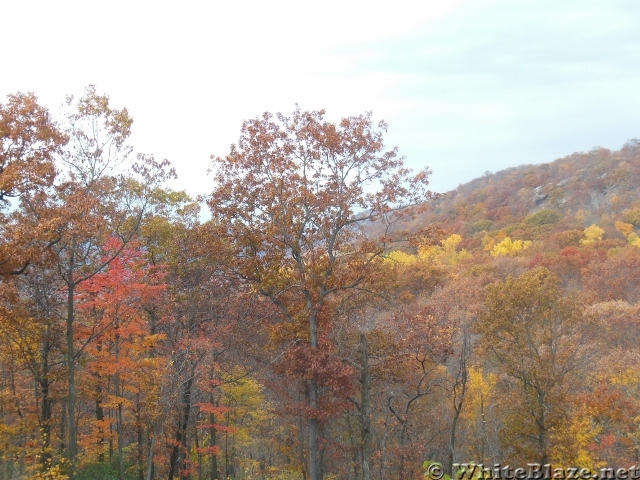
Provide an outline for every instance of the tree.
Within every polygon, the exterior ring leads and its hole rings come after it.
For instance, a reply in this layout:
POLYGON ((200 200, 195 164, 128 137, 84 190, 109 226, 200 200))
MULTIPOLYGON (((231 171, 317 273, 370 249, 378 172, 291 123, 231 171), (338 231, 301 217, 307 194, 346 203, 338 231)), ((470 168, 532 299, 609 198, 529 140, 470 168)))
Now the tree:
POLYGON ((67 133, 70 139, 60 157, 61 171, 50 191, 22 202, 20 210, 14 214, 16 224, 23 230, 37 231, 42 250, 46 250, 65 297, 63 317, 66 325, 65 349, 68 385, 66 454, 70 462, 72 476, 77 454, 76 381, 75 368, 76 362, 86 344, 76 346, 76 328, 77 318, 76 299, 78 286, 104 270, 134 238, 143 220, 152 208, 157 185, 174 174, 167 161, 157 162, 151 157, 141 155, 131 162, 131 147, 127 145, 132 120, 126 109, 110 108, 108 96, 98 94, 94 86, 89 86, 77 101, 72 97, 68 98, 67 133), (105 258, 103 248, 108 240, 113 238, 120 240, 119 247, 105 258))
POLYGON ((39 188, 51 186, 56 174, 54 163, 55 155, 67 140, 50 117, 48 110, 38 104, 34 93, 8 95, 8 102, 0 105, 0 202, 6 202, 7 198, 18 197, 39 188))
POLYGON ((35 95, 31 93, 25 94, 8 95, 7 104, 0 104, 0 232, 3 240, 0 244, 0 274, 22 273, 30 260, 30 250, 34 242, 34 231, 21 229, 9 224, 5 211, 10 199, 19 199, 25 202, 38 193, 52 185, 56 174, 54 159, 67 139, 50 117, 48 110, 38 104, 35 95))
MULTIPOLYGON (((217 464, 220 451, 217 430, 221 428, 220 416, 226 409, 220 402, 220 385, 230 349, 227 342, 233 336, 238 317, 242 317, 247 306, 239 303, 243 288, 238 281, 223 275, 220 268, 220 251, 213 247, 217 238, 210 237, 216 232, 207 225, 198 222, 196 213, 187 205, 187 212, 178 213, 172 223, 156 218, 143 226, 142 233, 150 263, 156 265, 160 262, 165 273, 167 286, 163 302, 153 308, 146 307, 149 316, 150 332, 161 334, 164 339, 153 355, 165 358, 166 368, 162 376, 160 403, 154 409, 163 411, 162 415, 155 415, 149 430, 150 442, 147 473, 149 479, 156 475, 170 479, 197 474, 201 477, 207 468, 212 478, 220 478, 217 464), (209 435, 201 435, 205 428, 209 435)), ((238 369, 245 362, 237 356, 232 362, 238 369)), ((235 375, 227 375, 224 381, 232 381, 235 375)))
MULTIPOLYGON (((54 426, 55 417, 61 413, 55 410, 55 404, 61 393, 64 376, 64 357, 62 347, 64 332, 57 315, 61 297, 55 281, 55 272, 41 265, 32 256, 28 275, 14 275, 3 284, 2 306, 0 308, 0 351, 10 355, 13 360, 13 364, 21 367, 22 373, 29 373, 36 387, 33 407, 27 408, 37 410, 37 430, 40 434, 35 443, 39 443, 39 449, 35 454, 39 459, 38 468, 43 472, 49 472, 56 461, 55 456, 56 434, 54 426)), ((27 407, 26 399, 22 399, 21 408, 27 407)))
POLYGON ((301 111, 298 107, 290 117, 269 114, 244 122, 238 144, 232 146, 228 156, 213 158, 215 189, 207 198, 214 222, 221 226, 222 235, 228 240, 234 261, 230 268, 233 273, 251 283, 258 294, 268 297, 281 311, 283 328, 290 332, 290 340, 308 348, 304 367, 308 405, 308 462, 310 479, 316 480, 322 477, 322 467, 318 453, 320 397, 323 379, 318 375, 321 357, 328 352, 326 330, 330 330, 329 298, 341 292, 365 288, 369 277, 375 273, 376 260, 387 247, 393 225, 431 195, 427 188, 429 171, 425 170, 414 176, 405 168, 396 148, 384 152, 383 135, 387 124, 374 125, 370 114, 345 118, 338 125, 324 120, 324 111, 301 111), (386 227, 387 236, 376 242, 367 236, 363 226, 378 220, 386 227))
POLYGON ((427 396, 432 394, 438 385, 442 386, 444 382, 442 378, 443 370, 448 358, 453 355, 452 346, 453 328, 439 323, 429 306, 421 305, 419 299, 410 304, 396 309, 389 320, 389 327, 394 331, 388 333, 390 338, 396 337, 393 347, 395 354, 392 362, 388 367, 387 373, 390 378, 397 377, 397 382, 387 397, 387 407, 400 425, 397 467, 398 478, 412 478, 416 474, 407 464, 417 447, 409 444, 409 437, 412 410, 418 407, 418 403, 427 396))
MULTIPOLYGON (((91 438, 100 460, 104 457, 106 425, 110 422, 105 418, 105 410, 110 410, 115 418, 119 478, 124 479, 125 416, 133 409, 137 421, 137 431, 141 432, 140 396, 146 394, 140 372, 148 369, 147 352, 155 348, 162 335, 151 335, 145 309, 158 304, 166 286, 162 283, 162 274, 146 263, 141 247, 132 243, 102 271, 79 286, 78 310, 83 312, 86 319, 77 329, 77 337, 86 343, 85 371, 90 375, 84 377, 83 388, 95 402, 97 438, 91 438), (126 392, 135 392, 136 395, 128 396, 126 392)), ((104 256, 109 258, 114 250, 120 250, 119 240, 110 239, 105 246, 104 256)), ((138 434, 138 470, 142 472, 143 448, 141 434, 138 434)))
POLYGON ((585 318, 577 298, 563 297, 559 277, 544 267, 538 267, 526 272, 519 278, 509 276, 504 282, 487 285, 485 309, 480 315, 476 327, 477 333, 482 335, 481 344, 487 358, 504 372, 513 382, 509 387, 520 391, 511 405, 511 414, 507 420, 508 430, 515 435, 511 440, 524 454, 523 458, 535 458, 543 464, 549 461, 550 432, 563 418, 564 397, 581 369, 596 355, 598 350, 593 343, 599 326, 585 318), (583 348, 591 342, 590 348, 583 348))
POLYGON ((585 238, 580 241, 581 246, 587 246, 596 244, 602 240, 604 234, 604 230, 593 223, 592 225, 584 229, 585 238))
POLYGON ((499 243, 495 245, 491 251, 491 256, 514 256, 518 255, 530 246, 532 242, 530 241, 517 240, 513 241, 508 237, 506 237, 499 243))
POLYGON ((460 436, 458 430, 464 422, 464 410, 467 409, 473 395, 468 395, 472 382, 470 375, 474 356, 471 331, 483 304, 483 287, 491 281, 491 277, 485 274, 477 277, 464 275, 454 277, 444 286, 429 297, 428 301, 432 314, 442 323, 453 329, 452 353, 447 362, 446 390, 450 396, 451 410, 451 422, 449 430, 449 443, 446 455, 446 460, 443 464, 445 472, 450 475, 454 475, 453 466, 455 461, 460 461, 461 444, 468 443, 470 435, 466 432, 460 436))
POLYGON ((636 274, 640 265, 640 252, 635 246, 631 245, 617 251, 606 259, 596 258, 583 267, 581 272, 584 288, 593 292, 601 300, 622 300, 632 303, 640 302, 640 280, 636 274))

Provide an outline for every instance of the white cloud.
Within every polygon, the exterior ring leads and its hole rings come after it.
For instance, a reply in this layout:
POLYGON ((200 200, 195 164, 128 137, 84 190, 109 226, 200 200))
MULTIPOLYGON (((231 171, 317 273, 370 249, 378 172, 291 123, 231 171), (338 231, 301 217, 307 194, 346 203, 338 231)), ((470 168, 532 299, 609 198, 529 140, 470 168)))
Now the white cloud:
POLYGON ((527 2, 470 0, 463 2, 370 1, 305 3, 283 0, 268 2, 150 2, 118 0, 114 1, 10 2, 3 10, 3 41, 0 97, 18 90, 33 90, 54 110, 67 93, 80 93, 89 82, 110 95, 115 106, 127 106, 135 119, 133 141, 137 149, 174 160, 181 176, 178 186, 196 194, 208 190, 208 155, 223 155, 237 138, 242 120, 269 110, 290 112, 297 101, 303 108, 326 108, 331 118, 373 110, 375 117, 389 121, 388 144, 397 144, 415 166, 432 165, 437 190, 452 188, 476 174, 525 162, 547 160, 598 144, 614 148, 638 134, 640 70, 636 60, 640 49, 640 35, 634 27, 639 20, 634 2, 554 1, 527 2))

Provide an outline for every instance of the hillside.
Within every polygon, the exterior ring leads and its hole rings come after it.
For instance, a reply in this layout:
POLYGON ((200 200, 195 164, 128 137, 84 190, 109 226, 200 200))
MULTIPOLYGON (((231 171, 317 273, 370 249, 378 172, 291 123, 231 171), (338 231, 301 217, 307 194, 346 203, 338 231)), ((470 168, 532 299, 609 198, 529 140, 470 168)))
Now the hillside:
POLYGON ((465 237, 474 237, 480 233, 505 230, 514 237, 534 240, 542 235, 574 228, 584 228, 594 223, 601 226, 609 237, 621 236, 615 228, 616 220, 640 226, 640 143, 636 140, 631 140, 618 151, 597 148, 585 153, 576 153, 549 163, 534 165, 524 165, 484 175, 445 194, 433 204, 433 208, 416 222, 416 227, 427 224, 438 224, 451 233, 457 233, 465 237))

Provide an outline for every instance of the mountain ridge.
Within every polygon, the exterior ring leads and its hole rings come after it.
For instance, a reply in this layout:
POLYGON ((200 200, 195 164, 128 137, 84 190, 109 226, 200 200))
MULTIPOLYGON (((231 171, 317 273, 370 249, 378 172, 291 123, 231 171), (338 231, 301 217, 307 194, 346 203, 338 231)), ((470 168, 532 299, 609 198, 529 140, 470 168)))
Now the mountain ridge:
POLYGON ((519 224, 534 226, 557 224, 559 229, 584 228, 592 224, 600 224, 611 234, 615 229, 615 220, 640 225, 640 140, 632 139, 616 151, 596 147, 588 152, 577 152, 550 162, 536 165, 526 164, 487 174, 459 186, 431 202, 431 208, 414 221, 412 228, 417 228, 426 224, 436 224, 451 232, 467 236, 513 227, 519 224), (557 212, 558 216, 550 213, 539 218, 531 218, 542 211, 557 212))

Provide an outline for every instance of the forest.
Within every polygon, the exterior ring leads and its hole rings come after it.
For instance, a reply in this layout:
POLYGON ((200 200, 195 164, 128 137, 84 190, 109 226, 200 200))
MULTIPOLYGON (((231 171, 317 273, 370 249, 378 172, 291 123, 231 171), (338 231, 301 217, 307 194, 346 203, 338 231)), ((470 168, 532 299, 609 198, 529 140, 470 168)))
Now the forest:
POLYGON ((171 163, 137 151, 129 144, 133 120, 126 108, 115 106, 91 85, 80 98, 69 96, 59 113, 50 112, 33 93, 9 95, 0 106, 0 478, 63 479, 403 480, 424 478, 426 462, 439 462, 447 474, 454 474, 454 463, 472 462, 521 466, 534 462, 591 469, 633 466, 640 456, 640 142, 631 140, 618 151, 596 148, 540 165, 527 165, 487 174, 446 194, 429 191, 430 170, 410 171, 397 148, 384 145, 385 122, 375 123, 370 112, 329 123, 323 111, 294 110, 290 115, 266 113, 242 123, 237 143, 211 157, 210 192, 196 199, 166 186, 176 175, 171 163))

